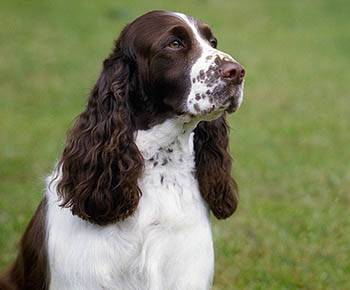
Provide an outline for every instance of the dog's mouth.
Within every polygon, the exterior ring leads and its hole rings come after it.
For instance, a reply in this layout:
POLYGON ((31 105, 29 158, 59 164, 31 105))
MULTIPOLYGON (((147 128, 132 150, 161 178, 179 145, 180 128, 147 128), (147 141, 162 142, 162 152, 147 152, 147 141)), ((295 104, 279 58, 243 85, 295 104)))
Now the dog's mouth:
POLYGON ((243 85, 241 86, 236 86, 231 90, 230 95, 222 104, 220 107, 220 109, 222 109, 229 113, 233 113, 237 111, 239 108, 242 102, 243 96, 243 85))
POLYGON ((229 113, 232 113, 236 112, 239 108, 241 104, 242 98, 241 94, 240 96, 233 96, 228 98, 220 107, 225 111, 229 113))
POLYGON ((188 113, 194 116, 205 116, 222 114, 224 112, 232 113, 238 110, 242 101, 243 95, 243 84, 238 85, 234 85, 225 83, 221 83, 215 87, 211 90, 207 89, 206 93, 195 93, 196 97, 186 101, 184 105, 184 109, 182 113, 188 113))

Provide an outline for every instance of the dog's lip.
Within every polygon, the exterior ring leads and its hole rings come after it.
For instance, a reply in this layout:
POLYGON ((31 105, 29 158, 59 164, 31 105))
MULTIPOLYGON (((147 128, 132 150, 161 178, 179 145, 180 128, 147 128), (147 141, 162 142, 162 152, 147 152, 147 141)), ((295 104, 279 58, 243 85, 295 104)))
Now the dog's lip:
POLYGON ((239 101, 240 95, 234 95, 230 97, 220 106, 224 110, 229 113, 233 113, 237 111, 239 107, 239 101))
POLYGON ((228 98, 225 100, 221 106, 225 111, 229 113, 233 113, 237 111, 240 106, 240 99, 242 98, 243 94, 243 82, 242 84, 236 85, 232 87, 228 98))
POLYGON ((225 111, 229 113, 233 113, 237 111, 238 109, 238 104, 231 104, 225 111))

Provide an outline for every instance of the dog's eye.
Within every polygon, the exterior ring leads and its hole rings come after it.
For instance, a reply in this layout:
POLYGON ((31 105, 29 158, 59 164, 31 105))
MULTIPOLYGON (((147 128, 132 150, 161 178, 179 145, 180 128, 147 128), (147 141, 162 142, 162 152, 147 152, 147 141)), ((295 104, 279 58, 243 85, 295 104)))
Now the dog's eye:
POLYGON ((217 43, 218 45, 217 40, 216 38, 211 38, 210 41, 210 43, 213 48, 217 48, 217 43))
POLYGON ((171 48, 174 49, 178 49, 183 47, 183 46, 179 40, 175 40, 173 41, 169 44, 170 49, 171 48))

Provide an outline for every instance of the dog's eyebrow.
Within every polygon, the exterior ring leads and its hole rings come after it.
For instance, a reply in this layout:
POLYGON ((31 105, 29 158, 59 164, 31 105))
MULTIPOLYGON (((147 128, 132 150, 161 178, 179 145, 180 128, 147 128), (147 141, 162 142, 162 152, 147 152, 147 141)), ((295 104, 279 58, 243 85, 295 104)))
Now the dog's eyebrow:
POLYGON ((198 24, 198 29, 201 35, 204 36, 205 39, 210 39, 213 35, 212 31, 208 25, 204 24, 198 24))

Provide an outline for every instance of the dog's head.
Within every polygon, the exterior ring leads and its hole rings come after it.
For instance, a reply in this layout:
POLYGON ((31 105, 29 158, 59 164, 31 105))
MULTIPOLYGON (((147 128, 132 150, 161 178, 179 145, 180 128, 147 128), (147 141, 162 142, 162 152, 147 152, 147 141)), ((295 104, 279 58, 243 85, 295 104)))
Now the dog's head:
POLYGON ((117 42, 115 54, 121 54, 128 57, 130 62, 137 70, 135 77, 136 90, 132 95, 131 101, 141 124, 151 126, 172 114, 189 114, 193 116, 214 114, 217 116, 224 111, 233 112, 240 106, 243 94, 243 80, 245 73, 245 69, 229 55, 217 49, 217 40, 208 25, 204 24, 198 20, 183 14, 161 11, 152 11, 137 19, 126 27, 117 42), (148 116, 147 107, 153 114, 153 120, 148 116))

